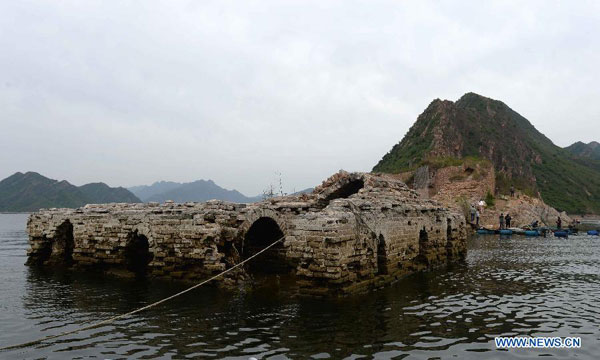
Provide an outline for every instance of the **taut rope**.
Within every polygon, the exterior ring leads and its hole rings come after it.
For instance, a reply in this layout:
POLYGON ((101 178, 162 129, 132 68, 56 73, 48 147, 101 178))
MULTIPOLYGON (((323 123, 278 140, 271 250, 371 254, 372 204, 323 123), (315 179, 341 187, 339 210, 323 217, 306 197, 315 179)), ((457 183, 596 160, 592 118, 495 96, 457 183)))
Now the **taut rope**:
POLYGON ((72 330, 60 333, 55 335, 51 335, 35 340, 23 343, 1 347, 0 346, 0 351, 3 351, 27 347, 41 343, 45 341, 88 330, 102 326, 111 323, 115 321, 146 310, 166 302, 195 289, 211 281, 216 279, 233 270, 243 265, 283 240, 286 236, 283 236, 255 254, 226 270, 180 292, 153 303, 124 314, 118 315, 108 319, 95 323, 72 330))

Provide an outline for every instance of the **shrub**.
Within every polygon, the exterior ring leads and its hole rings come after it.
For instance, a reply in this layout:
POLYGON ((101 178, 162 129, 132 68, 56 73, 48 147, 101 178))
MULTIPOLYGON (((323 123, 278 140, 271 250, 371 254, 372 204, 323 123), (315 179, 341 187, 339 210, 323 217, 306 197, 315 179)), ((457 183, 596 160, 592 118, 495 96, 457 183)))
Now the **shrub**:
POLYGON ((492 207, 495 206, 495 199, 492 193, 488 190, 487 195, 486 193, 485 201, 488 207, 492 207))

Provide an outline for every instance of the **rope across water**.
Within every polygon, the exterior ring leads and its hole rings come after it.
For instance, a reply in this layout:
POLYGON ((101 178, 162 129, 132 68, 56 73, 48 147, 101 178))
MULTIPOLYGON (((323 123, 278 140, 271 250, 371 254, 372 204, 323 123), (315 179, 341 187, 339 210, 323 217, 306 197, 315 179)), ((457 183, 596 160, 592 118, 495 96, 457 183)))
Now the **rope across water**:
POLYGON ((283 236, 260 251, 228 269, 180 292, 158 301, 137 309, 130 312, 112 317, 108 319, 72 330, 63 332, 55 335, 51 335, 35 340, 23 343, 0 347, 0 351, 3 351, 27 347, 41 343, 45 341, 88 330, 109 324, 115 321, 132 315, 146 310, 166 302, 195 289, 211 281, 216 279, 233 270, 238 268, 259 255, 283 240, 286 236, 283 236))

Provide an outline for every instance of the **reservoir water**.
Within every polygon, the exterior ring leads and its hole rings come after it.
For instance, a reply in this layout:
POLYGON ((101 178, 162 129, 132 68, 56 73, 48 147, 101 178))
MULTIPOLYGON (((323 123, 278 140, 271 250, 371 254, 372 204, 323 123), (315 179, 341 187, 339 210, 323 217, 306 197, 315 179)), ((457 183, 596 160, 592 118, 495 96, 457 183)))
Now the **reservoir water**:
MULTIPOLYGON (((1 359, 98 359, 153 358, 276 359, 436 359, 506 359, 539 357, 593 359, 600 355, 600 237, 571 235, 570 239, 510 237, 483 235, 469 240, 467 261, 449 268, 410 276, 383 290, 343 299, 303 299, 272 287, 232 292, 209 287, 200 288, 161 306, 106 326, 72 335, 32 347, 0 353, 1 359), (581 349, 540 349, 496 350, 493 338, 499 336, 579 336, 582 340, 581 349)), ((146 280, 129 280, 104 277, 91 273, 48 271, 25 266, 27 247, 26 214, 0 214, 0 346, 23 342, 72 329, 88 322, 102 320, 158 300, 185 288, 186 284, 146 280)))

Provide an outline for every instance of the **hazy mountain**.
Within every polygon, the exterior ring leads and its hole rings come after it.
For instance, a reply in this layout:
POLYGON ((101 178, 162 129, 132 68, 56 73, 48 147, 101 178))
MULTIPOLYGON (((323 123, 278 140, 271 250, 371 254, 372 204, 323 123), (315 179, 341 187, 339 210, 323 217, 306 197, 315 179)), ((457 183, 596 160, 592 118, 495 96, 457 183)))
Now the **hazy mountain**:
POLYGON ((83 194, 94 203, 114 203, 116 202, 133 203, 141 202, 141 200, 128 190, 122 187, 117 187, 113 188, 101 182, 99 183, 90 183, 79 187, 83 194))
POLYGON ((161 181, 148 186, 135 186, 128 189, 136 194, 145 202, 163 202, 167 200, 172 200, 176 202, 186 202, 190 201, 201 202, 213 199, 242 203, 255 202, 261 200, 261 196, 252 197, 248 197, 244 195, 236 190, 228 190, 221 187, 216 184, 211 180, 200 180, 188 183, 181 183, 161 181))
POLYGON ((17 172, 0 182, 0 211, 34 211, 41 208, 60 207, 79 207, 91 203, 120 202, 141 202, 138 198, 126 189, 121 187, 117 188, 112 188, 103 183, 95 183, 84 185, 80 187, 75 186, 66 181, 53 180, 34 172, 21 173, 17 172))
MULTIPOLYGON (((214 199, 242 203, 249 203, 263 200, 263 195, 248 197, 236 190, 228 190, 221 187, 216 184, 211 180, 198 180, 198 181, 187 183, 180 183, 168 181, 160 181, 156 182, 151 185, 143 185, 127 188, 144 202, 163 202, 166 200, 172 200, 176 202, 186 202, 190 201, 201 202, 214 199)), ((308 188, 297 192, 292 195, 312 192, 314 188, 308 188)))
POLYGON ((572 153, 555 145, 552 141, 542 134, 525 118, 500 101, 491 99, 472 93, 467 93, 455 102, 435 99, 418 118, 403 139, 388 152, 374 168, 373 171, 397 173, 412 170, 426 163, 452 163, 466 157, 485 158, 492 162, 496 171, 496 182, 501 192, 507 193, 509 187, 513 184, 519 189, 534 195, 539 192, 545 202, 556 208, 576 213, 592 212, 600 213, 600 170, 595 161, 581 157, 574 158, 572 153))
POLYGON ((182 183, 167 181, 159 181, 150 185, 146 185, 134 186, 127 189, 135 194, 140 199, 145 202, 152 196, 167 192, 176 188, 182 185, 182 183))

